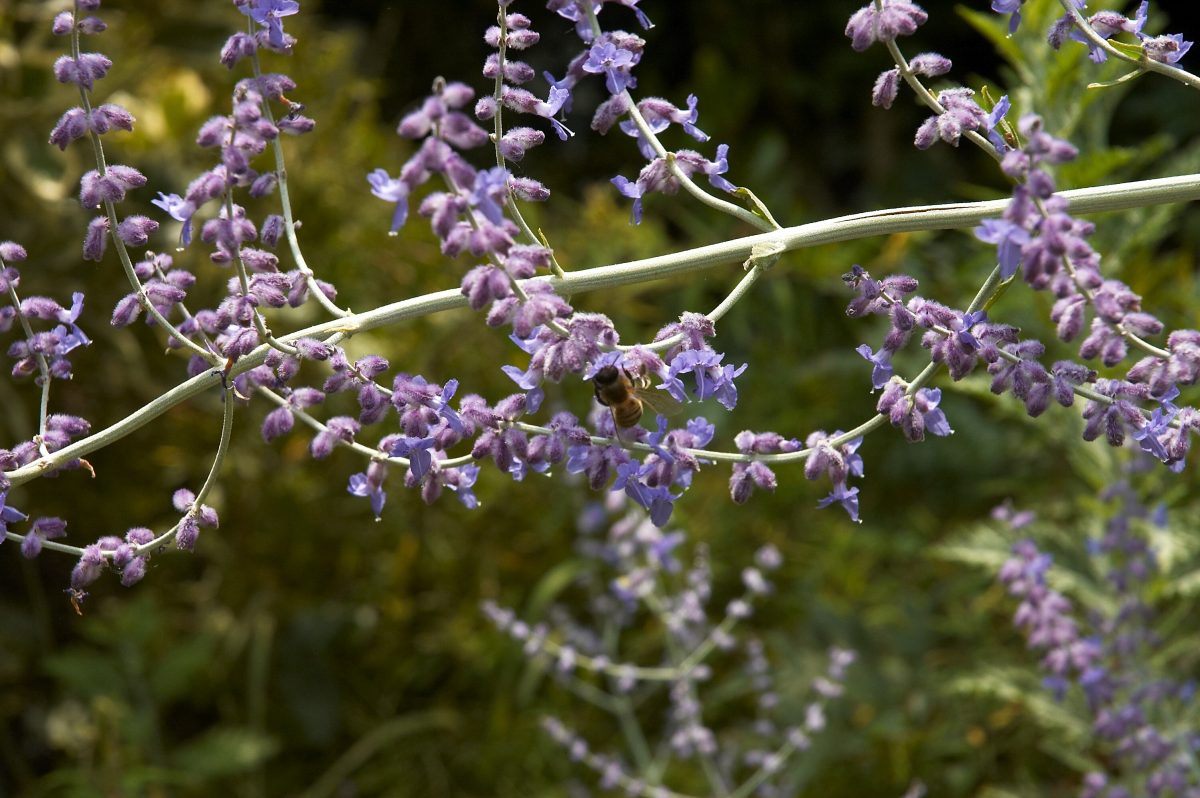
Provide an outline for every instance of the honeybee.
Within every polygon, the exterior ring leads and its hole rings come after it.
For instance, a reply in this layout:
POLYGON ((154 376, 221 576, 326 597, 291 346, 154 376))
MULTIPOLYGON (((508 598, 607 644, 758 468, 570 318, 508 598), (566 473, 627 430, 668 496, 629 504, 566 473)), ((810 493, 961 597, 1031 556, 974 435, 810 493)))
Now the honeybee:
POLYGON ((88 596, 88 592, 74 588, 69 588, 64 591, 67 595, 73 609, 79 616, 83 616, 82 602, 88 596))
POLYGON ((646 406, 663 415, 674 415, 682 409, 682 404, 664 391, 650 388, 650 381, 644 374, 634 375, 627 370, 609 364, 598 370, 592 380, 597 401, 610 410, 619 437, 621 430, 636 427, 646 406))

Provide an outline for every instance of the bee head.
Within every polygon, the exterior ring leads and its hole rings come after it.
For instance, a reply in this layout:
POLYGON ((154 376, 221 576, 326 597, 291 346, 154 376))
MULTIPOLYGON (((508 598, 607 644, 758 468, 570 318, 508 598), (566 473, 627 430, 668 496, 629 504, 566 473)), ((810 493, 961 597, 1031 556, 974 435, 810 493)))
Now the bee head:
POLYGON ((605 386, 612 385, 618 382, 620 378, 620 374, 617 368, 611 365, 606 365, 598 370, 593 378, 594 383, 598 385, 605 386))

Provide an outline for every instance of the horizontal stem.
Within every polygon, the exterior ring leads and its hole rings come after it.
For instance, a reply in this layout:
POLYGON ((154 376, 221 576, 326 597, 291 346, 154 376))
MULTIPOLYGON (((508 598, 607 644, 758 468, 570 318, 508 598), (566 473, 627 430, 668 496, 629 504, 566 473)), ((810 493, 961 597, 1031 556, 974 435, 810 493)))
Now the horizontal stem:
MULTIPOLYGON (((564 277, 530 278, 549 282, 560 294, 575 294, 672 277, 731 263, 743 264, 753 253, 755 245, 778 244, 786 251, 889 234, 970 227, 1001 213, 1009 201, 1003 200, 886 209, 820 221, 641 260, 571 272, 564 277)), ((221 384, 221 370, 214 369, 187 380, 114 424, 53 453, 5 474, 14 488, 74 459, 83 457, 133 432, 173 407, 221 384)), ((1070 202, 1073 213, 1088 214, 1200 199, 1200 173, 1058 192, 1070 202)), ((392 303, 372 310, 329 321, 279 337, 284 343, 305 337, 348 336, 448 310, 464 308, 468 302, 458 289, 448 289, 392 303)), ((236 362, 230 377, 262 365, 271 349, 264 344, 236 362)))

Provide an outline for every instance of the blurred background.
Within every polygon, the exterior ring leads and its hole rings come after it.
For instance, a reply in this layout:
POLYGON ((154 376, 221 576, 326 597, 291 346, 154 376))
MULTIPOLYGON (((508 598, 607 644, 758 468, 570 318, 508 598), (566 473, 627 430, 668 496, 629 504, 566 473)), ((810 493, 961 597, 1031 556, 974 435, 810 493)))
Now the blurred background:
MULTIPOLYGON (((476 489, 483 507, 470 512, 448 496, 429 507, 394 478, 381 522, 345 486, 364 463, 346 451, 314 464, 302 432, 264 446, 257 403, 237 416, 234 449, 212 498, 223 525, 202 535, 195 553, 159 555, 134 589, 103 577, 78 617, 63 594, 74 562, 53 552, 26 562, 12 543, 0 548, 0 796, 238 795, 572 796, 596 781, 538 730, 543 712, 566 717, 599 748, 619 746, 615 724, 575 700, 482 618, 479 601, 493 599, 536 621, 575 599, 570 578, 594 567, 578 553, 578 517, 600 498, 562 472, 517 483, 485 466, 476 489)), ((1038 678, 993 572, 1016 536, 985 519, 1006 497, 1040 513, 1034 532, 1053 542, 1064 561, 1087 568, 1083 544, 1105 511, 1098 492, 1119 476, 1127 454, 1079 442, 1079 410, 1055 407, 1035 423, 1015 401, 990 395, 986 376, 939 384, 955 435, 912 446, 888 429, 863 443, 862 524, 814 506, 828 488, 782 468, 776 493, 733 506, 725 468, 705 469, 671 523, 712 552, 715 608, 734 596, 754 550, 770 542, 785 556, 776 588, 751 623, 764 640, 782 692, 801 694, 833 644, 858 650, 845 698, 831 705, 829 728, 794 766, 799 795, 896 796, 919 780, 936 796, 1071 795, 1092 752, 1073 708, 1036 700, 1038 678)), ((880 47, 854 54, 842 30, 858 2, 642 2, 652 21, 637 92, 677 102, 698 94, 701 129, 731 146, 729 179, 753 190, 785 225, 891 206, 1003 197, 1005 184, 991 160, 969 147, 915 151, 911 137, 926 114, 906 94, 886 113, 868 102, 875 75, 891 65, 880 47)), ((265 54, 265 69, 291 75, 317 131, 286 141, 290 182, 306 259, 354 310, 457 285, 468 261, 447 262, 421 218, 412 218, 400 237, 387 237, 392 206, 370 197, 365 175, 380 166, 395 174, 412 150, 393 130, 439 75, 488 90, 479 72, 496 6, 485 2, 306 2, 284 27, 300 40, 291 59, 265 54)), ((0 235, 28 248, 21 289, 65 300, 74 289, 88 292, 82 325, 96 343, 74 357, 75 381, 54 387, 53 407, 105 427, 184 379, 183 366, 145 326, 109 328, 110 308, 127 290, 112 251, 99 266, 79 259, 86 216, 74 196, 91 150, 48 146, 48 130, 76 98, 49 73, 66 42, 48 34, 58 3, 0 1, 0 235)), ((841 275, 857 262, 878 276, 902 271, 920 278, 924 296, 964 307, 994 262, 967 230, 886 237, 789 254, 720 325, 716 347, 746 370, 734 413, 703 407, 725 449, 740 429, 775 430, 789 436, 855 426, 873 413, 868 367, 853 348, 882 338, 880 320, 849 321, 841 275)), ((1035 110, 1086 154, 1058 174, 1062 188, 1200 171, 1200 116, 1194 91, 1153 75, 1098 92, 1082 86, 1122 75, 1119 65, 1092 66, 1076 44, 1055 55, 1041 41, 1054 4, 1030 0, 1026 25, 1013 40, 981 1, 925 4, 931 21, 902 46, 909 55, 934 49, 955 60, 954 81, 1012 95, 1017 114, 1035 110)), ((106 3, 107 32, 86 42, 116 62, 97 95, 126 105, 139 121, 135 133, 106 136, 107 153, 150 178, 123 209, 163 218, 148 202, 154 191, 180 192, 212 159, 192 145, 200 123, 228 110, 228 93, 247 68, 224 69, 215 54, 244 20, 229 3, 106 3)), ((641 168, 629 138, 593 135, 586 123, 602 88, 596 82, 578 90, 568 145, 551 138, 518 167, 551 187, 553 202, 526 211, 569 270, 627 261, 752 232, 691 202, 652 196, 639 228, 607 179, 641 168)), ((66 518, 72 544, 174 522, 170 493, 202 484, 220 428, 219 396, 200 397, 90 459, 97 479, 76 472, 14 490, 9 502, 29 512, 66 518)), ((1127 281, 1170 329, 1196 326, 1200 210, 1193 204, 1094 217, 1106 273, 1127 281)), ((351 354, 381 353, 398 369, 496 400, 513 389, 496 364, 521 361, 509 340, 463 310, 354 338, 351 354)), ((610 314, 625 341, 646 340, 685 310, 711 310, 741 274, 733 263, 689 279, 573 298, 578 308, 610 314)), ((1146 474, 1138 486, 1173 510, 1158 597, 1184 618, 1196 599, 1194 467, 1178 479, 1146 474)), ((1048 298, 1014 285, 991 314, 1049 342, 1047 362, 1075 354, 1052 340, 1048 298)), ((0 381, 0 446, 30 438, 39 397, 31 384, 0 381)), ((558 75, 580 45, 565 22, 520 3, 543 38, 527 60, 558 75)), ((1193 2, 1154 2, 1150 28, 1200 38, 1193 2)), ((189 305, 215 301, 224 279, 195 246, 176 260, 201 276, 189 305)), ((549 389, 548 408, 587 413, 592 388, 572 380, 549 389)), ((925 356, 914 344, 897 362, 897 373, 915 375, 925 356)), ((637 30, 632 13, 606 8, 605 25, 637 30)), ((1182 646, 1173 667, 1196 676, 1197 654, 1182 646)), ((737 700, 715 708, 712 726, 738 717, 737 700)), ((803 716, 803 700, 783 704, 782 724, 803 716)), ((168 252, 176 230, 166 224, 156 246, 168 252)))

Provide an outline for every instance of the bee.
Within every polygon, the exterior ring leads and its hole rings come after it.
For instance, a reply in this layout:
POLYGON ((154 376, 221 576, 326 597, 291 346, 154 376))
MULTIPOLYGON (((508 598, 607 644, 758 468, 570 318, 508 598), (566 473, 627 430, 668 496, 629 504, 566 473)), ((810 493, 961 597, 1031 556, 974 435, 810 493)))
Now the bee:
POLYGON ((82 604, 88 595, 86 591, 74 588, 69 588, 64 591, 67 595, 73 609, 79 616, 83 616, 82 604))
POLYGON ((650 388, 650 381, 644 374, 634 375, 627 370, 610 364, 599 369, 593 378, 593 382, 596 400, 602 405, 609 408, 618 434, 623 430, 636 426, 643 415, 645 406, 663 415, 673 415, 682 409, 682 404, 664 391, 650 388))

